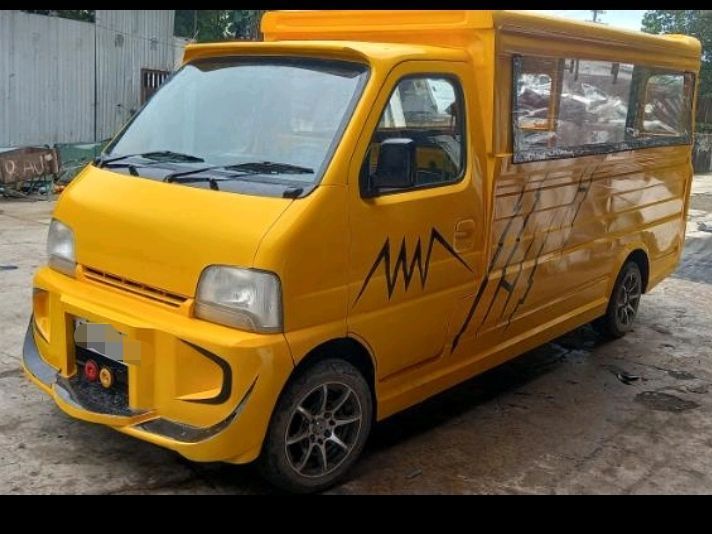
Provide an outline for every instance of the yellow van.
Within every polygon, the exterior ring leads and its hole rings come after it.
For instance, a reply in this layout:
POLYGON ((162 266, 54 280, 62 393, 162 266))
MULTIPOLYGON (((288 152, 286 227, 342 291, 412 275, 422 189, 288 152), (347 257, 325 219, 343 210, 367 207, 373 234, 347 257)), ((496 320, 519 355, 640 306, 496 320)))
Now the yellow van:
POLYGON ((267 41, 190 45, 182 67, 61 195, 48 234, 48 262, 34 277, 33 313, 23 349, 26 374, 67 413, 174 450, 192 460, 246 463, 257 459, 268 480, 293 492, 318 491, 337 482, 361 453, 372 424, 591 320, 614 338, 630 330, 642 296, 676 268, 683 246, 692 174, 691 153, 694 96, 701 51, 699 41, 682 35, 655 36, 527 13, 487 11, 268 12, 261 26, 267 41))

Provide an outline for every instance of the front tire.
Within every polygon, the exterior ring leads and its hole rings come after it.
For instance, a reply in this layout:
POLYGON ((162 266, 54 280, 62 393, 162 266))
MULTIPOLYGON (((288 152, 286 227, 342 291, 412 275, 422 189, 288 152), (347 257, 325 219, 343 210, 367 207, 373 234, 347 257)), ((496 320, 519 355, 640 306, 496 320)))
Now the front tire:
POLYGON ((337 483, 355 462, 363 450, 372 425, 373 415, 373 402, 370 388, 361 373, 348 362, 337 359, 328 359, 319 362, 300 374, 288 384, 278 402, 269 427, 259 465, 263 476, 274 485, 289 492, 306 493, 322 491, 337 483))
POLYGON ((633 261, 628 261, 621 270, 618 276, 608 303, 606 314, 594 322, 594 326, 606 337, 614 339, 621 338, 631 330, 637 313, 643 286, 641 271, 637 264, 633 261))

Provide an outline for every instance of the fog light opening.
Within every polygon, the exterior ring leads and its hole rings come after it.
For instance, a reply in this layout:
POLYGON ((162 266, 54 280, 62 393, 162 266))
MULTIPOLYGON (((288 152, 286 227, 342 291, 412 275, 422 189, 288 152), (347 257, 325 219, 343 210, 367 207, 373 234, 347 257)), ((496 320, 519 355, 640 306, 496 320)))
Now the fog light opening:
POLYGON ((112 385, 114 380, 113 375, 110 369, 106 367, 102 367, 99 373, 99 378, 100 382, 103 387, 109 389, 112 385))
POLYGON ((93 360, 87 360, 84 366, 84 375, 87 380, 92 382, 96 381, 99 375, 99 368, 97 363, 93 360))
POLYGON ((36 330, 45 342, 49 343, 50 337, 49 297, 49 293, 45 290, 35 287, 33 290, 33 317, 36 330))

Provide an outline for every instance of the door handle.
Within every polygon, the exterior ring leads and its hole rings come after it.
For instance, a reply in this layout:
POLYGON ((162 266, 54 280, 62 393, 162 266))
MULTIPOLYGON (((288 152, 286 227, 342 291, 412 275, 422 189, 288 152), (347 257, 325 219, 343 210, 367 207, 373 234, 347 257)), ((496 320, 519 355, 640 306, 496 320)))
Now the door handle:
POLYGON ((474 240, 476 226, 474 220, 470 219, 465 219, 457 222, 455 227, 453 244, 454 248, 457 252, 465 252, 473 249, 475 244, 475 238, 474 240))
POLYGON ((466 238, 472 236, 474 233, 474 229, 475 228, 467 226, 469 227, 460 227, 456 228, 455 234, 455 238, 458 239, 466 238))

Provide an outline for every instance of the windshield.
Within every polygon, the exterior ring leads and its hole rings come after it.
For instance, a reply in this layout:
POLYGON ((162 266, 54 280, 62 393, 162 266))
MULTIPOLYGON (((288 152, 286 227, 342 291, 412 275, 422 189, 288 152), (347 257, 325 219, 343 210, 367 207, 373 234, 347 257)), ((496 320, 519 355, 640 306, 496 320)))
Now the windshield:
POLYGON ((171 163, 166 172, 176 173, 175 164, 183 165, 188 172, 180 172, 187 184, 201 186, 201 181, 184 178, 194 166, 197 171, 225 166, 239 170, 254 182, 263 174, 270 180, 315 184, 320 179, 359 96, 367 75, 367 67, 356 63, 317 59, 228 57, 198 60, 184 66, 153 97, 107 150, 105 160, 131 168, 128 158, 151 155, 151 171, 140 176, 161 179, 166 177, 154 172, 168 158, 171 163))

